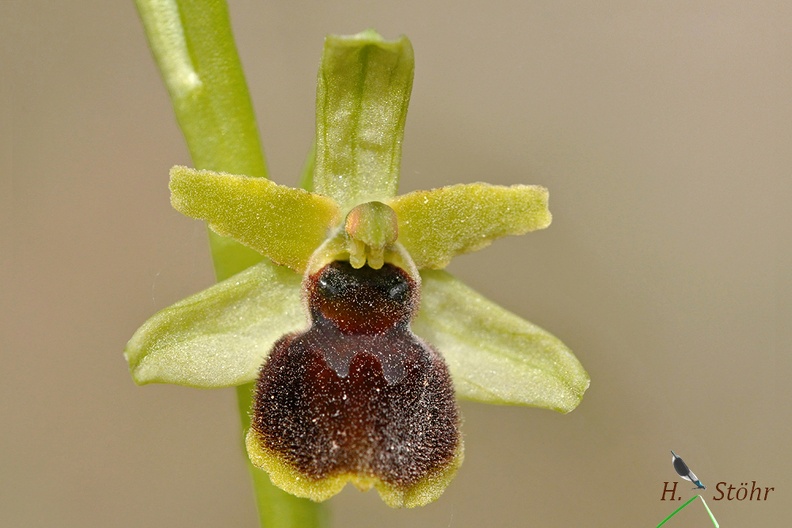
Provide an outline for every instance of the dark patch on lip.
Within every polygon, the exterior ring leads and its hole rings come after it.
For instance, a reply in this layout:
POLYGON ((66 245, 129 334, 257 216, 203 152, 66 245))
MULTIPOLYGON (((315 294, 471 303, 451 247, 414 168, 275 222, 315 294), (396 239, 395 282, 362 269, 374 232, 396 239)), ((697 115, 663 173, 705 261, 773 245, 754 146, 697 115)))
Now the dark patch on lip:
POLYGON ((314 325, 333 324, 341 333, 352 334, 374 334, 384 332, 396 327, 406 329, 418 304, 418 291, 414 281, 406 272, 391 264, 384 264, 380 270, 374 270, 367 265, 355 270, 348 262, 334 261, 308 279, 307 291, 310 310, 314 325))
POLYGON ((449 465, 456 455, 460 441, 458 429, 459 416, 449 372, 442 358, 409 330, 409 321, 416 307, 417 295, 414 283, 404 271, 387 263, 380 271, 366 267, 355 270, 347 263, 335 262, 308 279, 308 296, 313 322, 306 332, 286 336, 277 342, 267 362, 262 366, 256 388, 252 426, 262 444, 308 478, 317 479, 348 473, 375 477, 392 486, 406 489, 449 465))

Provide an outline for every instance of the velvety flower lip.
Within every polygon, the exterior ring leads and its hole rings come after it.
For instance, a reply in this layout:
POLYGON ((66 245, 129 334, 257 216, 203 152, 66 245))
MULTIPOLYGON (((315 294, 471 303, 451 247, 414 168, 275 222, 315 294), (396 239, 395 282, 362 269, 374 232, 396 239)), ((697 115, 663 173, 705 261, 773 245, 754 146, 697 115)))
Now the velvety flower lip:
POLYGON ((366 265, 356 269, 348 262, 334 261, 306 280, 306 291, 312 323, 307 331, 287 335, 278 341, 260 371, 253 406, 252 426, 247 436, 247 449, 254 464, 268 471, 273 482, 296 495, 323 500, 339 492, 348 481, 363 490, 374 486, 390 506, 415 506, 429 503, 440 495, 462 462, 463 450, 458 411, 449 371, 438 352, 414 335, 409 326, 418 302, 418 283, 401 268, 388 263, 376 270, 366 265))
POLYGON ((498 237, 521 234, 549 226, 548 193, 542 186, 494 186, 475 182, 396 196, 404 124, 412 85, 413 55, 407 38, 387 42, 370 30, 351 37, 327 37, 317 91, 316 157, 311 179, 313 192, 282 186, 261 178, 175 167, 171 171, 172 205, 183 214, 206 221, 215 232, 233 238, 267 257, 261 262, 154 315, 131 338, 125 352, 135 383, 172 383, 202 388, 234 386, 258 380, 252 431, 248 434, 248 450, 252 461, 269 472, 274 483, 300 496, 323 500, 338 492, 348 481, 364 489, 374 486, 391 506, 418 506, 438 498, 463 459, 455 406, 447 394, 488 403, 535 406, 567 413, 577 406, 589 384, 589 377, 573 353, 553 335, 501 308, 442 270, 455 255, 483 248, 498 237), (426 410, 432 416, 425 434, 438 460, 425 466, 401 462, 412 471, 395 472, 395 460, 385 455, 413 442, 406 436, 400 442, 367 444, 362 438, 398 438, 400 428, 385 434, 388 424, 403 423, 397 412, 377 414, 424 386, 436 403, 426 410), (378 305, 373 301, 352 303, 342 296, 336 305, 321 296, 332 294, 332 276, 342 277, 341 286, 403 275, 413 293, 395 325, 371 323, 371 333, 355 319, 360 313, 356 306, 376 316, 378 305), (355 424, 378 423, 377 427, 362 425, 350 436, 328 425, 312 431, 325 440, 303 451, 289 436, 330 413, 340 412, 355 424), (345 396, 355 402, 350 409, 333 402, 345 396), (321 281, 330 281, 320 297, 315 294, 321 281), (288 406, 301 404, 306 412, 294 413, 288 406), (346 445, 342 453, 331 456, 334 446, 346 445), (434 415, 428 410, 443 407, 447 412, 434 415), (293 424, 275 435, 278 424, 293 424))

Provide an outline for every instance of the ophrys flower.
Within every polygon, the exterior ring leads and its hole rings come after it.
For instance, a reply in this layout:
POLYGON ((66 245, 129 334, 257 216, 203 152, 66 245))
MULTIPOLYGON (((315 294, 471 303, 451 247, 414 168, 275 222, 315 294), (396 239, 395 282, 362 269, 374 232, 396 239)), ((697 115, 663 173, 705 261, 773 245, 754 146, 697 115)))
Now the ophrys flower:
POLYGON ((543 228, 550 224, 546 189, 536 186, 459 185, 396 196, 403 130, 412 81, 412 49, 407 39, 387 42, 371 31, 354 37, 328 37, 319 77, 315 165, 312 175, 312 192, 278 185, 263 179, 175 167, 171 172, 172 203, 181 213, 207 220, 212 230, 237 240, 267 256, 264 261, 153 316, 130 340, 126 353, 136 383, 162 382, 209 388, 237 385, 258 379, 248 450, 252 461, 269 472, 274 483, 295 494, 321 501, 336 493, 349 481, 364 489, 375 486, 389 505, 418 506, 438 498, 463 459, 457 407, 451 395, 485 402, 537 406, 567 412, 575 408, 588 384, 588 376, 568 349, 552 335, 495 305, 441 270, 456 254, 480 249, 498 237, 543 228))

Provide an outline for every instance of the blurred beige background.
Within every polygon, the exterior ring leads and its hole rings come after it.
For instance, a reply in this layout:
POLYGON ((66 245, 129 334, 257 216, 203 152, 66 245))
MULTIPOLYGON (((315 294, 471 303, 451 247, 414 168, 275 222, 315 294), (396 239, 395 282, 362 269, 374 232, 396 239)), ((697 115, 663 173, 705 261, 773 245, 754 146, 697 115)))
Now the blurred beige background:
MULTIPOLYGON (((417 71, 404 148, 403 191, 457 182, 538 183, 550 188, 554 224, 546 231, 507 240, 455 261, 450 270, 487 295, 565 339, 594 380, 581 406, 567 417, 541 410, 464 404, 467 461, 439 502, 414 512, 390 510, 376 496, 348 489, 331 501, 335 527, 391 527, 654 526, 680 503, 660 502, 664 481, 675 481, 669 451, 674 448, 709 487, 704 494, 722 526, 788 527, 792 518, 791 426, 792 312, 790 176, 792 8, 788 2, 487 1, 489 2, 231 1, 232 15, 274 180, 293 185, 312 136, 315 75, 324 35, 376 28, 387 37, 408 34, 416 49, 417 71), (767 502, 713 502, 716 483, 752 482, 776 488, 767 502)), ((255 513, 241 452, 233 390, 203 391, 167 386, 135 387, 120 353, 136 327, 157 310, 213 283, 204 227, 170 209, 166 181, 168 168, 190 163, 131 1, 66 2, 6 0, 2 7, 2 149, 2 326, 0 350, 0 527, 255 527, 255 513)), ((703 509, 695 504, 666 526, 708 526, 703 509)))

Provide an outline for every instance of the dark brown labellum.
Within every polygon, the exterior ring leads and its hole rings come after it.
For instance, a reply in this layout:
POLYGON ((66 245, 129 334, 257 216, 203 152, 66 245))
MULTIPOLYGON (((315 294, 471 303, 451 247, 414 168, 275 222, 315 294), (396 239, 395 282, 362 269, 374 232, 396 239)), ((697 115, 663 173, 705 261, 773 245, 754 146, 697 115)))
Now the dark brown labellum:
POLYGON ((304 483, 286 489, 318 500, 326 498, 321 489, 323 481, 332 482, 334 494, 348 479, 363 488, 376 486, 389 504, 412 506, 432 501, 440 494, 461 461, 461 441, 458 429, 459 416, 449 372, 440 355, 410 332, 409 322, 416 308, 418 294, 415 282, 401 269, 388 263, 377 271, 366 266, 356 270, 346 262, 333 262, 306 280, 306 292, 313 325, 303 333, 288 335, 278 341, 260 372, 255 395, 251 433, 264 457, 273 459, 301 476, 304 483))

